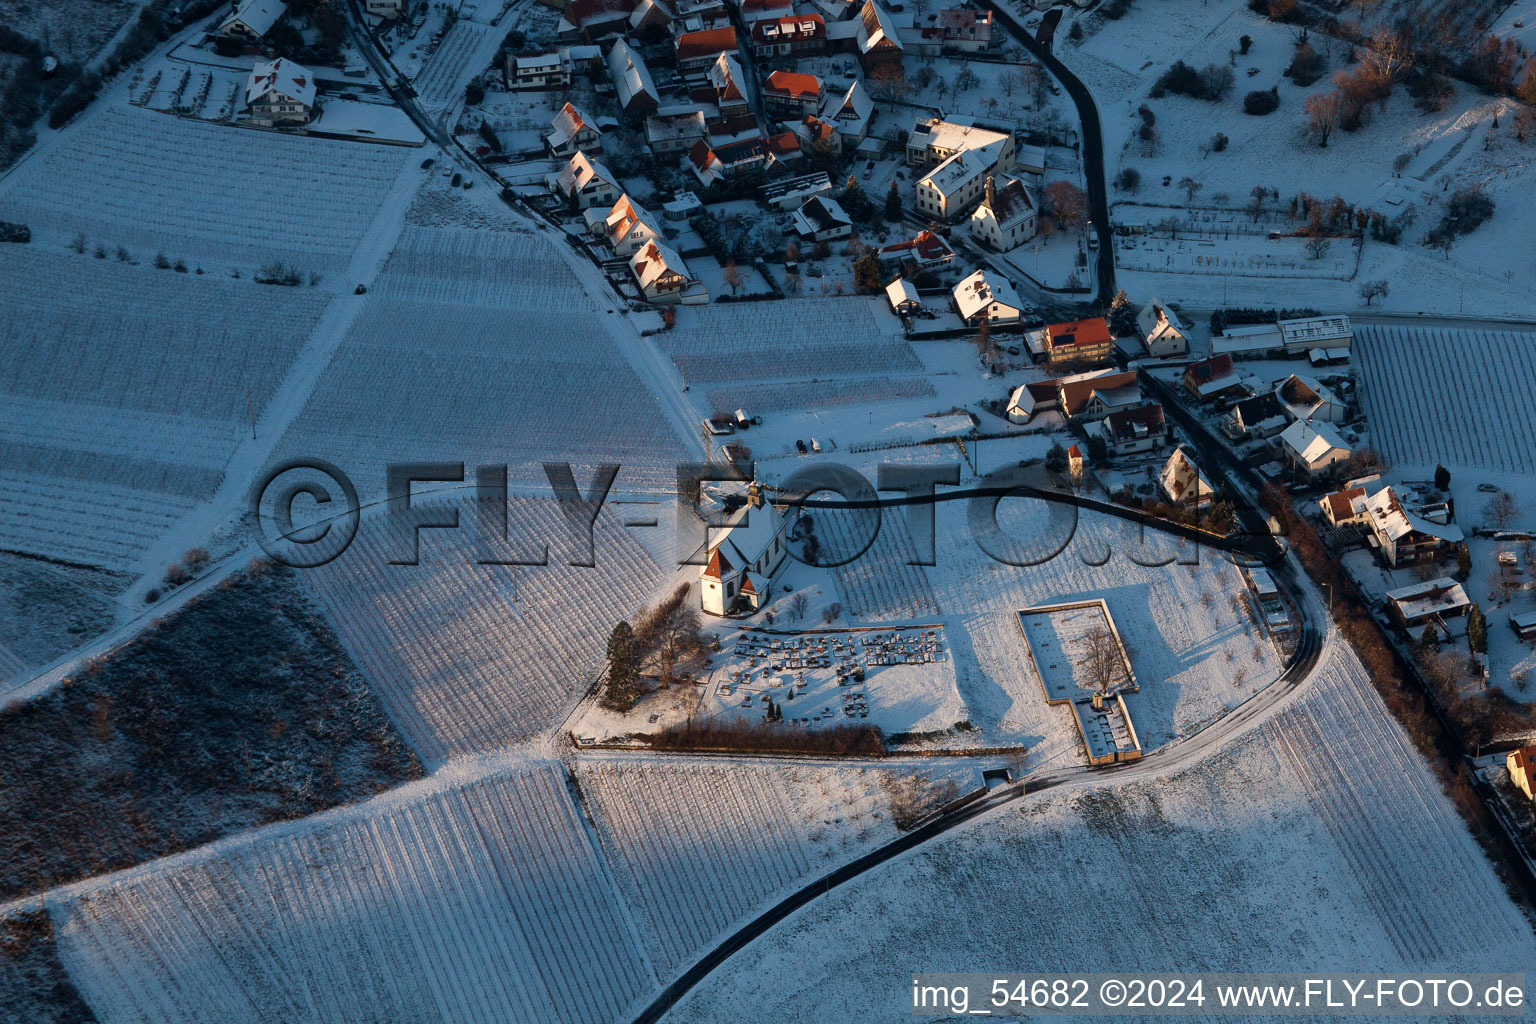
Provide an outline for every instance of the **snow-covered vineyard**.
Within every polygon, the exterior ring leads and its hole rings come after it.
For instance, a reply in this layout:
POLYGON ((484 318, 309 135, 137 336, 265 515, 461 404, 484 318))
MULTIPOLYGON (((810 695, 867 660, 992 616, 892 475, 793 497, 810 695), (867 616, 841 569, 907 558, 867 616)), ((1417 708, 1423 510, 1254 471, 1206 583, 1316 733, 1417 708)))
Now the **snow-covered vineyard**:
POLYGON ((1471 328, 1419 327, 1388 327, 1372 325, 1361 328, 1356 336, 1364 387, 1364 401, 1385 456, 1393 463, 1430 468, 1439 463, 1461 465, 1525 477, 1536 471, 1536 409, 1529 397, 1536 392, 1536 343, 1528 334, 1471 328))

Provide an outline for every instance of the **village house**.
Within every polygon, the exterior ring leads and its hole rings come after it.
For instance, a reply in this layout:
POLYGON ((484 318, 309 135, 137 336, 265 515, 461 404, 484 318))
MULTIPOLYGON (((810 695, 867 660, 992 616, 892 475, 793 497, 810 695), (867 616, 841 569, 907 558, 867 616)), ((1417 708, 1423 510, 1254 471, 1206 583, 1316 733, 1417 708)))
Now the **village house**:
POLYGON ((800 142, 802 151, 808 155, 822 153, 828 155, 839 155, 842 149, 842 138, 834 128, 817 117, 807 115, 792 128, 800 142))
POLYGON ((1052 324, 1029 334, 1026 340, 1032 355, 1040 357, 1052 368, 1071 365, 1087 365, 1110 361, 1114 342, 1104 317, 1094 317, 1076 321, 1052 324))
POLYGON ((1352 455, 1349 447, 1328 422, 1310 423, 1306 421, 1296 421, 1280 433, 1277 440, 1277 453, 1288 467, 1308 482, 1314 482, 1335 474, 1352 455))
POLYGON ((250 124, 263 127, 295 126, 306 124, 311 120, 315 106, 316 88, 314 80, 309 71, 285 57, 268 63, 258 63, 250 73, 245 92, 246 113, 244 119, 250 124))
POLYGON ((910 315, 921 309, 923 304, 916 287, 904 278, 896 277, 886 288, 886 296, 892 311, 900 315, 910 315))
POLYGON ((1448 510, 1437 509, 1436 517, 1444 517, 1447 521, 1437 522, 1422 514, 1420 509, 1406 505, 1393 487, 1387 486, 1366 498, 1364 510, 1366 524, 1370 530, 1374 547, 1383 562, 1392 567, 1426 561, 1436 560, 1452 552, 1464 539, 1463 530, 1448 521, 1448 510))
POLYGON ((630 259, 629 267, 643 297, 652 303, 675 303, 681 301, 684 293, 694 282, 687 265, 676 252, 659 240, 652 239, 641 246, 630 259))
POLYGON ((659 157, 687 152, 697 142, 709 139, 709 133, 704 112, 700 109, 691 108, 675 112, 658 112, 646 119, 645 128, 647 143, 653 154, 659 157))
POLYGON ((734 126, 736 119, 744 119, 748 126, 755 129, 757 124, 752 116, 744 85, 744 75, 734 53, 720 53, 706 72, 706 87, 695 91, 697 98, 712 103, 716 108, 720 122, 734 126))
POLYGON ((1336 527, 1349 524, 1364 524, 1368 518, 1366 509, 1368 493, 1364 486, 1351 486, 1325 495, 1319 502, 1326 521, 1331 525, 1336 527))
POLYGON ((920 274, 929 273, 941 280, 950 279, 961 269, 956 255, 943 237, 925 229, 910 239, 885 245, 876 252, 877 264, 882 274, 901 273, 915 277, 920 274))
POLYGON ((610 79, 614 87, 618 104, 623 113, 630 116, 641 116, 656 112, 659 105, 659 93, 645 64, 621 37, 616 40, 608 51, 607 62, 610 79))
POLYGON ((1336 424, 1344 423, 1348 418, 1347 405, 1330 390, 1311 377, 1292 374, 1276 387, 1275 394, 1291 418, 1296 420, 1323 421, 1336 424))
POLYGON ((990 174, 985 177, 983 201, 970 216, 971 236, 999 251, 1007 251, 1034 237, 1037 232, 1037 209, 1035 201, 1026 185, 1020 179, 1005 177, 1003 186, 999 187, 994 176, 990 174))
POLYGON ((810 242, 828 241, 849 237, 852 232, 852 219, 837 202, 829 196, 817 195, 805 202, 792 216, 792 228, 799 237, 810 242))
POLYGON ((1164 445, 1166 430, 1164 413, 1160 404, 1149 403, 1140 407, 1112 412, 1100 421, 1098 432, 1109 454, 1118 457, 1154 450, 1164 445))
POLYGON ((842 146, 857 146, 865 140, 874 110, 874 103, 861 83, 855 80, 843 94, 829 93, 825 96, 819 116, 821 120, 836 128, 842 146))
POLYGON ((767 160, 762 137, 753 137, 721 145, 712 146, 702 141, 696 143, 690 150, 684 163, 705 187, 743 172, 760 169, 767 160))
POLYGON ((1180 447, 1174 449, 1165 463, 1159 475, 1159 491, 1172 503, 1188 507, 1197 507, 1210 503, 1216 495, 1216 491, 1184 449, 1180 447))
POLYGON ((709 541, 705 563, 699 574, 701 606, 705 613, 720 616, 752 613, 765 605, 770 597, 771 578, 783 563, 788 550, 788 529, 793 518, 781 515, 772 503, 764 501, 755 483, 749 491, 748 503, 729 516, 729 525, 716 532, 709 541))
POLYGON ((1432 621, 1443 628, 1447 619, 1464 615, 1471 604, 1462 586, 1451 578, 1443 577, 1388 591, 1385 596, 1389 612, 1392 618, 1405 629, 1414 629, 1432 621))
POLYGON ((600 163, 593 160, 578 150, 558 173, 547 178, 550 189, 566 201, 572 211, 580 211, 595 207, 611 207, 623 193, 617 178, 600 163))
POLYGON ((755 21, 751 23, 751 35, 753 54, 759 58, 809 55, 824 52, 827 46, 827 28, 825 20, 818 14, 803 14, 755 21))
POLYGON ((624 194, 604 215, 597 209, 589 210, 587 214, 594 233, 606 242, 616 257, 629 258, 645 243, 652 240, 664 240, 664 234, 650 214, 624 194))
POLYGON ((1084 454, 1078 444, 1074 443, 1067 450, 1067 464, 1068 472, 1074 484, 1081 484, 1086 466, 1084 454))
POLYGON ((965 8, 945 8, 938 12, 937 26, 941 34, 943 51, 954 53, 977 53, 985 51, 1000 44, 1002 38, 995 30, 993 11, 987 9, 965 8))
POLYGON ((560 52, 546 52, 526 55, 508 55, 505 61, 504 74, 507 88, 512 91, 561 89, 569 87, 573 79, 573 71, 570 61, 560 52))
POLYGON ((268 33, 287 12, 286 0, 246 0, 218 25, 215 35, 221 39, 249 45, 259 45, 268 33))
POLYGON ((731 26, 683 33, 677 37, 674 49, 677 71, 680 76, 687 78, 704 76, 721 54, 737 52, 739 45, 736 29, 731 26))
POLYGON ((1156 358, 1181 357, 1188 354, 1188 340, 1163 303, 1154 298, 1143 307, 1137 318, 1137 328, 1144 347, 1149 356, 1156 358))
POLYGON ((762 90, 763 102, 769 114, 786 120, 797 119, 807 115, 814 115, 821 108, 825 93, 822 81, 816 75, 785 71, 774 71, 767 79, 762 90))
POLYGON ((1237 401, 1222 422, 1222 429, 1232 440, 1267 439, 1284 430, 1291 421, 1285 408, 1273 392, 1265 391, 1259 394, 1237 401))
POLYGON ((559 158, 569 157, 576 152, 591 153, 600 150, 602 144, 601 133, 593 121, 571 103, 566 101, 551 121, 551 130, 544 135, 545 148, 553 156, 559 158))
POLYGON ((1015 142, 1011 134, 979 128, 972 125, 930 116, 918 116, 910 130, 906 144, 905 157, 907 165, 916 168, 927 168, 936 166, 967 150, 1001 146, 1000 160, 1010 166, 1014 158, 1015 142))
POLYGON ((765 156, 764 169, 768 175, 773 176, 795 173, 804 159, 798 136, 792 131, 785 131, 763 138, 763 148, 765 156))
POLYGON ((407 0, 365 0, 363 7, 366 14, 388 20, 398 19, 406 13, 408 6, 407 0))
POLYGON ((1135 372, 1102 369, 1021 385, 1012 392, 1006 411, 1007 418, 1013 423, 1027 423, 1036 415, 1049 411, 1059 411, 1065 420, 1091 422, 1119 412, 1133 409, 1143 404, 1135 372))
POLYGON ((669 29, 673 18, 667 8, 653 0, 572 0, 564 9, 556 29, 556 38, 568 42, 594 42, 612 36, 632 35, 640 39, 662 35, 669 29))
POLYGON ((1529 799, 1536 800, 1536 744, 1511 751, 1506 755, 1506 768, 1515 787, 1529 799))
POLYGON ((1236 373, 1232 358, 1228 355, 1217 355, 1204 360, 1193 362, 1187 366, 1182 377, 1184 389, 1196 400, 1203 402, 1225 397, 1246 396, 1247 390, 1236 373))
POLYGON ((862 69, 867 77, 883 79, 899 79, 904 76, 903 61, 903 45, 890 13, 874 0, 866 0, 856 20, 857 30, 855 40, 862 69))
POLYGON ((993 326, 1012 326, 1021 323, 1024 307, 1009 281, 997 274, 979 269, 955 285, 952 294, 955 307, 966 326, 975 327, 984 321, 993 326))

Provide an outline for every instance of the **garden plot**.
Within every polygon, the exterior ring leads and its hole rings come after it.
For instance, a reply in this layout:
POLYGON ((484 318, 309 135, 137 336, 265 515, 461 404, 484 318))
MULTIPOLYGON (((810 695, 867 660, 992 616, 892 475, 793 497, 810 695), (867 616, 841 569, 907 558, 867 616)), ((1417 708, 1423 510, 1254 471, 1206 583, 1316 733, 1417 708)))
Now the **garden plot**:
POLYGON ((0 375, 0 475, 7 483, 0 495, 0 547, 110 568, 125 568, 194 503, 213 493, 235 448, 275 391, 322 312, 327 296, 307 289, 268 289, 253 284, 149 269, 75 254, 8 245, 0 254, 0 274, 8 284, 8 300, 0 309, 0 334, 14 343, 0 375))
POLYGON ((886 734, 941 732, 966 718, 966 709, 956 687, 953 662, 942 624, 920 624, 889 629, 861 628, 788 631, 745 627, 724 639, 725 653, 714 666, 701 699, 699 715, 725 721, 766 722, 773 706, 783 718, 780 728, 825 728, 850 725, 876 725, 886 734))
POLYGON ((678 1005, 675 1016, 699 1024, 815 1019, 845 1015, 893 1022, 911 1017, 910 1001, 891 985, 891 964, 913 971, 982 971, 998 961, 1044 963, 1059 971, 1175 971, 1197 964, 1206 971, 1305 971, 1327 962, 1365 971, 1507 970, 1536 958, 1530 927, 1425 765, 1370 687, 1353 655, 1340 647, 1300 706, 1322 726, 1303 735, 1288 721, 1234 739, 1198 765, 1166 778, 1042 792, 834 890, 760 938, 678 1005))
POLYGON ((664 975, 674 974, 772 899, 896 834, 875 769, 739 762, 604 758, 584 760, 577 775, 621 890, 625 893, 664 975))
POLYGON ((422 460, 509 464, 513 486, 549 490, 541 462, 571 463, 577 481, 586 486, 600 463, 622 464, 615 492, 669 491, 675 486, 675 465, 683 449, 658 405, 617 349, 598 314, 373 299, 355 322, 279 449, 283 455, 327 457, 351 473, 362 493, 381 495, 387 461, 422 460))
POLYGON ((1362 380, 1363 402, 1371 422, 1373 440, 1394 467, 1430 470, 1438 463, 1467 466, 1524 477, 1536 471, 1536 414, 1529 397, 1536 392, 1536 374, 1530 357, 1536 353, 1536 335, 1475 329, 1358 326, 1353 350, 1362 380))
POLYGON ((1020 637, 1019 609, 1103 598, 1112 611, 1141 690, 1124 698, 1147 751, 1206 727, 1278 675, 1281 660, 1241 602, 1244 585, 1238 569, 1212 553, 1151 530, 1143 537, 1137 525, 1085 511, 1072 523, 1050 523, 1040 503, 1006 498, 999 506, 999 524, 1010 536, 1050 538, 1042 549, 1053 549, 1070 537, 1062 552, 1031 566, 1011 566, 991 558, 972 540, 961 502, 938 505, 938 566, 927 571, 939 604, 945 610, 959 688, 974 723, 990 743, 1027 744, 1034 759, 1079 758, 1078 737, 1067 709, 1046 706, 1020 637))
POLYGON ((557 1021, 566 1024, 626 1020, 655 982, 649 963, 557 768, 512 771, 446 790, 432 783, 348 812, 213 848, 64 895, 55 906, 61 960, 102 1024, 136 1022, 405 1021, 444 1024, 557 1021))
POLYGON ((550 499, 519 498, 509 510, 509 529, 515 537, 549 543, 549 566, 479 565, 476 559, 491 557, 475 545, 475 513, 467 500, 460 508, 461 531, 423 531, 420 566, 388 564, 410 554, 409 531, 394 532, 381 516, 365 516, 359 536, 345 555, 324 567, 304 573, 342 639, 408 740, 423 758, 435 762, 512 743, 549 729, 584 694, 603 666, 604 643, 614 624, 634 614, 668 577, 608 513, 600 516, 595 529, 595 568, 571 567, 561 516, 550 499))
POLYGON ((107 105, 73 130, 66 142, 22 166, 0 189, 0 219, 27 223, 34 231, 34 245, 59 245, 82 233, 91 245, 122 246, 147 265, 157 252, 215 269, 239 268, 247 273, 274 261, 293 264, 302 272, 330 273, 339 270, 377 212, 379 199, 408 159, 399 147, 366 145, 245 130, 174 118, 132 107, 107 105))
MULTIPOLYGON (((1156 230, 1116 240, 1116 264, 1126 269, 1161 273, 1206 273, 1237 277, 1278 277, 1347 280, 1356 273, 1360 243, 1347 239, 1334 239, 1322 255, 1314 259, 1307 249, 1307 239, 1296 237, 1270 239, 1261 234, 1202 234, 1194 236, 1181 225, 1173 237, 1156 230)), ((1138 212, 1117 206, 1116 216, 1123 219, 1138 216, 1138 212)), ((1233 211, 1217 211, 1218 215, 1237 216, 1233 211)))

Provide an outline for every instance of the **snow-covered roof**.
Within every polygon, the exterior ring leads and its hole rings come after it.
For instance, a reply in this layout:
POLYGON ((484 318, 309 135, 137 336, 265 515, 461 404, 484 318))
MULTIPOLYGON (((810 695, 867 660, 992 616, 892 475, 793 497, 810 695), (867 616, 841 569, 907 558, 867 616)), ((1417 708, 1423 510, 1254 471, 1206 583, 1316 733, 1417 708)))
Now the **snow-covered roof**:
POLYGON ((1342 451, 1347 455, 1351 450, 1329 423, 1323 421, 1313 422, 1298 420, 1292 424, 1279 435, 1281 443, 1291 451, 1299 461, 1308 466, 1322 465, 1332 451, 1342 451))
POLYGON ((974 126, 957 117, 948 120, 920 114, 915 120, 909 135, 908 145, 929 147, 947 151, 956 151, 987 146, 1005 141, 1009 138, 1008 134, 974 126))
POLYGON ((1311 376, 1292 374, 1274 388, 1277 399, 1298 419, 1310 419, 1324 406, 1333 405, 1343 409, 1343 403, 1326 387, 1311 376))
POLYGON ((1461 584, 1449 577, 1442 577, 1386 592, 1385 597, 1396 606, 1404 618, 1412 620, 1440 614, 1454 614, 1469 606, 1471 602, 1461 584))
POLYGON ((984 200, 972 214, 972 220, 990 220, 996 222, 1000 230, 1006 233, 1019 224, 1034 216, 1037 207, 1029 190, 1022 180, 1004 174, 1001 182, 993 179, 995 196, 984 200))
POLYGON ((1342 315, 1322 316, 1281 320, 1278 325, 1288 348, 1313 347, 1322 342, 1353 339, 1350 317, 1342 315))
POLYGON ((644 227, 649 233, 650 237, 661 237, 662 233, 648 213, 625 194, 615 204, 604 218, 605 233, 610 244, 616 245, 629 235, 636 227, 644 227))
POLYGON ((1282 347, 1284 340, 1279 328, 1273 324, 1258 324, 1227 328, 1222 336, 1213 336, 1211 340, 1212 352, 1218 354, 1227 353, 1232 354, 1266 352, 1282 347))
POLYGON ((836 200, 825 194, 817 194, 808 199, 795 213, 793 219, 795 227, 805 235, 852 225, 852 219, 836 200))
POLYGON ((921 181, 944 196, 955 194, 978 177, 992 169, 998 163, 1005 142, 999 141, 982 146, 961 150, 936 166, 921 181))
POLYGON ((649 72, 643 61, 628 45, 623 38, 618 38, 609 51, 607 60, 610 75, 617 93, 620 108, 627 109, 635 97, 642 94, 650 97, 653 102, 659 102, 659 95, 649 72))
POLYGON ((1022 312, 1023 305, 1009 281, 997 274, 989 275, 986 270, 978 270, 957 284, 953 290, 953 296, 962 317, 967 320, 986 311, 991 304, 997 303, 1018 313, 1022 312))
POLYGON ((904 278, 898 277, 889 284, 886 289, 886 295, 893 309, 898 309, 905 303, 913 303, 921 305, 921 298, 915 286, 904 278))
POLYGON ((552 130, 544 137, 552 148, 558 149, 567 144, 584 130, 600 133, 595 124, 579 109, 567 101, 552 119, 552 130))
POLYGON ((884 8, 873 0, 866 0, 859 16, 859 48, 862 53, 867 53, 883 45, 889 45, 900 51, 903 47, 891 16, 884 8))
POLYGON ((1100 432, 1106 441, 1113 444, 1139 440, 1156 435, 1162 431, 1165 425, 1165 415, 1159 403, 1149 403, 1136 408, 1122 409, 1111 412, 1101 423, 1100 432))
POLYGON ((1395 542, 1413 533, 1418 533, 1450 543, 1459 543, 1465 538, 1462 530, 1453 524, 1436 523, 1405 508, 1399 497, 1390 485, 1369 496, 1365 505, 1374 532, 1395 542))
POLYGON ((227 27, 237 22, 241 23, 260 36, 265 36, 286 12, 287 8, 286 0, 246 0, 236 11, 221 23, 219 31, 223 33, 227 27))
POLYGON ((689 280, 693 280, 686 264, 676 252, 657 239, 652 239, 644 244, 630 260, 630 268, 642 288, 648 287, 670 270, 689 280))
POLYGON ((601 180, 611 184, 618 181, 601 163, 594 161, 583 152, 577 151, 568 161, 557 177, 557 185, 560 193, 568 197, 579 191, 595 180, 601 180))
POLYGON ((737 569, 758 561, 788 522, 770 503, 765 502, 760 506, 744 505, 728 518, 728 525, 712 535, 710 542, 710 554, 723 553, 728 560, 732 560, 737 569))
POLYGON ((1161 470, 1160 481, 1164 492, 1173 500, 1181 502, 1194 502, 1213 496, 1215 491, 1203 473, 1182 448, 1175 448, 1161 470))
POLYGON ((1142 308, 1138 315, 1137 325, 1145 341, 1150 344, 1172 337, 1183 338, 1183 333, 1168 313, 1166 306, 1155 297, 1142 308))
POLYGON ((279 58, 273 62, 256 64, 249 76, 245 94, 245 101, 248 106, 268 95, 276 93, 294 100, 308 107, 313 105, 316 93, 314 78, 307 69, 285 58, 279 58))

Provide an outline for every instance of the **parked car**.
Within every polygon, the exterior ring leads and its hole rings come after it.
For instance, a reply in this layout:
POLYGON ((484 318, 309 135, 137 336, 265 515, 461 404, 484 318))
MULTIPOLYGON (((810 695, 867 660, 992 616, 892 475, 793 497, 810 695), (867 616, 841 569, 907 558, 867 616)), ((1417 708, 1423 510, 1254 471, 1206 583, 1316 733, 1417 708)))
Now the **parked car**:
POLYGON ((807 453, 808 449, 804 441, 796 438, 795 445, 798 453, 803 454, 807 453))

